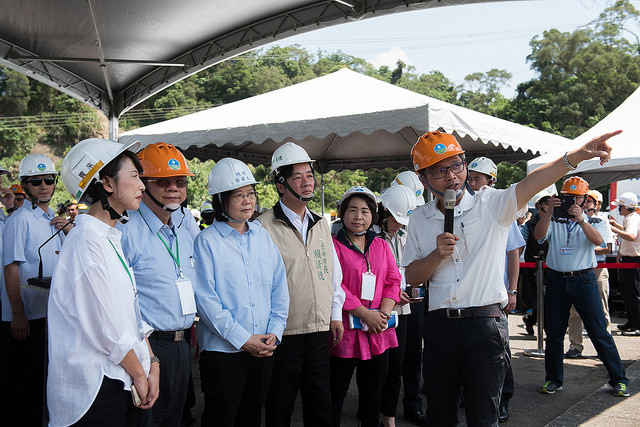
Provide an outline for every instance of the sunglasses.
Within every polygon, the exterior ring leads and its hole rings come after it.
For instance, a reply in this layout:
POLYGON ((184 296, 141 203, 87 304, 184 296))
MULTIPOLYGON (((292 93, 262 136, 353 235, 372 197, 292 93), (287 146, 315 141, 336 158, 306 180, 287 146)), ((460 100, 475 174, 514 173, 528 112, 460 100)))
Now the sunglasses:
POLYGON ((40 186, 41 185, 43 181, 47 186, 54 185, 56 182, 56 178, 52 177, 46 177, 44 178, 33 178, 27 181, 27 182, 36 187, 40 186))
POLYGON ((158 186, 164 189, 168 188, 172 183, 176 183, 174 184, 179 188, 185 188, 187 185, 187 178, 178 178, 174 179, 164 178, 160 178, 158 179, 148 179, 145 181, 154 183, 158 186))

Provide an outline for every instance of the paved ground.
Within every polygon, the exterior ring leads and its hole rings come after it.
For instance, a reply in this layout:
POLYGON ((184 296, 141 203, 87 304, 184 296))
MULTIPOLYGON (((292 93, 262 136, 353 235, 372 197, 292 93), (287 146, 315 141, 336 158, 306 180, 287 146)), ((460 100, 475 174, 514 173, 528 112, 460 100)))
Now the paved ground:
MULTIPOLYGON (((521 315, 510 315, 510 332, 516 390, 510 405, 511 420, 502 425, 531 426, 568 426, 585 425, 598 426, 603 425, 640 426, 640 364, 634 362, 640 359, 640 337, 626 337, 619 334, 615 328, 616 323, 623 323, 624 319, 613 316, 614 337, 631 383, 630 390, 633 395, 629 398, 615 398, 610 393, 610 388, 606 383, 608 379, 606 371, 599 359, 590 341, 585 337, 583 358, 565 360, 565 382, 562 390, 553 395, 543 395, 537 391, 544 381, 544 359, 526 356, 523 351, 537 348, 537 338, 526 335, 521 315)), ((343 410, 343 426, 357 426, 357 390, 353 382, 343 410)), ((199 387, 199 375, 196 362, 194 366, 194 378, 198 400, 196 411, 198 417, 201 412, 203 399, 199 387)), ((293 426, 302 426, 301 410, 298 402, 292 421, 293 426)), ((403 409, 399 408, 397 426, 410 426, 408 422, 401 418, 403 409)), ((464 426, 464 414, 462 409, 460 413, 461 420, 460 424, 464 426)), ((565 345, 568 348, 568 338, 565 345)))

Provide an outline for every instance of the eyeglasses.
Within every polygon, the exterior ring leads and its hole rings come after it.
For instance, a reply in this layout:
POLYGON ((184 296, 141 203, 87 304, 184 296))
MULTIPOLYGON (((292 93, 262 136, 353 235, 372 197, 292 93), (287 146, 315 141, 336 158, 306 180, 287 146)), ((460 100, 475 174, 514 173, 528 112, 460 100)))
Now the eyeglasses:
POLYGON ((452 173, 457 174, 463 171, 465 166, 465 162, 457 162, 447 167, 443 167, 435 169, 426 173, 430 173, 435 179, 440 179, 444 178, 447 174, 448 170, 451 170, 452 173))
POLYGON ((154 183, 158 186, 164 189, 168 188, 173 182, 178 188, 185 188, 187 185, 187 178, 177 178, 173 179, 165 178, 159 178, 157 179, 148 179, 145 181, 154 183))
POLYGON ((47 177, 43 178, 33 178, 27 181, 27 183, 29 183, 34 186, 37 187, 41 185, 43 181, 47 186, 54 185, 56 182, 56 178, 52 177, 47 177))
POLYGON ((241 193, 237 193, 230 196, 231 199, 236 202, 244 201, 245 198, 251 201, 257 200, 256 199, 256 193, 255 191, 251 191, 246 194, 241 193))

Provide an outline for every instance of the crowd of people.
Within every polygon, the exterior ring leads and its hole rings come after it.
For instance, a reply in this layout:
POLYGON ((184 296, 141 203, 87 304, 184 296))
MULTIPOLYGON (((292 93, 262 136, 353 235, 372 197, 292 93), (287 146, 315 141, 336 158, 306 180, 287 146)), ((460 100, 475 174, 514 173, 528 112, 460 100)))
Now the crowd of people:
MULTIPOLYGON (((272 154, 271 175, 280 199, 270 210, 257 211, 256 180, 247 165, 234 158, 219 159, 208 175, 208 198, 199 210, 187 210, 187 186, 192 174, 183 155, 172 144, 128 145, 97 138, 81 141, 66 154, 58 172, 50 158, 41 154, 28 154, 19 165, 18 184, 7 186, 8 169, 0 169, 0 200, 6 210, 0 219, 1 255, 3 259, 0 370, 0 408, 7 425, 96 426, 178 426, 195 421, 191 347, 197 341, 204 408, 200 422, 204 426, 290 426, 297 396, 301 395, 304 426, 340 426, 344 401, 355 370, 360 426, 394 426, 402 387, 404 416, 415 425, 457 425, 459 407, 463 405, 468 425, 494 426, 509 419, 508 403, 514 391, 507 315, 517 307, 520 257, 546 260, 546 377, 540 391, 551 395, 562 388, 563 337, 569 325, 572 342, 568 357, 582 352, 582 323, 608 372, 614 396, 629 396, 628 381, 609 328, 607 272, 597 268, 597 259, 610 251, 614 233, 619 236, 621 263, 640 261, 640 219, 634 194, 623 194, 617 201, 624 224, 597 218, 603 197, 579 177, 566 179, 559 199, 543 191, 587 158, 609 159, 611 147, 606 141, 621 131, 605 134, 537 170, 505 190, 495 189, 497 166, 485 156, 467 162, 464 150, 453 135, 434 131, 419 137, 411 152, 414 170, 401 172, 380 196, 363 186, 352 187, 343 194, 333 224, 308 208, 316 187, 313 161, 302 147, 288 141, 272 154), (72 197, 54 212, 49 205, 59 176, 72 197), (532 200, 537 214, 521 225, 532 200), (555 214, 568 197, 566 218, 555 214), (426 187, 434 199, 424 202, 426 187), (426 394, 426 412, 419 392, 426 394)), ((629 322, 618 327, 627 335, 640 335, 640 279, 637 269, 628 269, 621 278, 629 322)), ((532 289, 520 286, 533 308, 532 289)))

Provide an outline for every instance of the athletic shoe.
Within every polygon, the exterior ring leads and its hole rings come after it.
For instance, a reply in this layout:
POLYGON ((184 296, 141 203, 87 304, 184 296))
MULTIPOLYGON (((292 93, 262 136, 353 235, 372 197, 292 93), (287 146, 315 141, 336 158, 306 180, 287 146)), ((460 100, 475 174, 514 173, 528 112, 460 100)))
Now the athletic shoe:
POLYGON ((638 329, 629 329, 631 330, 626 330, 622 331, 622 335, 627 336, 640 336, 640 330, 638 329))
POLYGON ((619 397, 629 397, 630 395, 626 384, 621 382, 620 382, 613 386, 613 395, 619 397))
POLYGON ((622 331, 626 331, 630 330, 635 329, 629 322, 625 322, 627 323, 617 325, 617 328, 622 331))
POLYGON ((542 387, 540 388, 540 392, 544 394, 554 394, 557 390, 562 390, 562 386, 554 383, 550 381, 546 381, 542 387))
POLYGON ((565 358, 581 358, 582 356, 582 354, 580 350, 574 348, 570 348, 565 354, 565 358))

